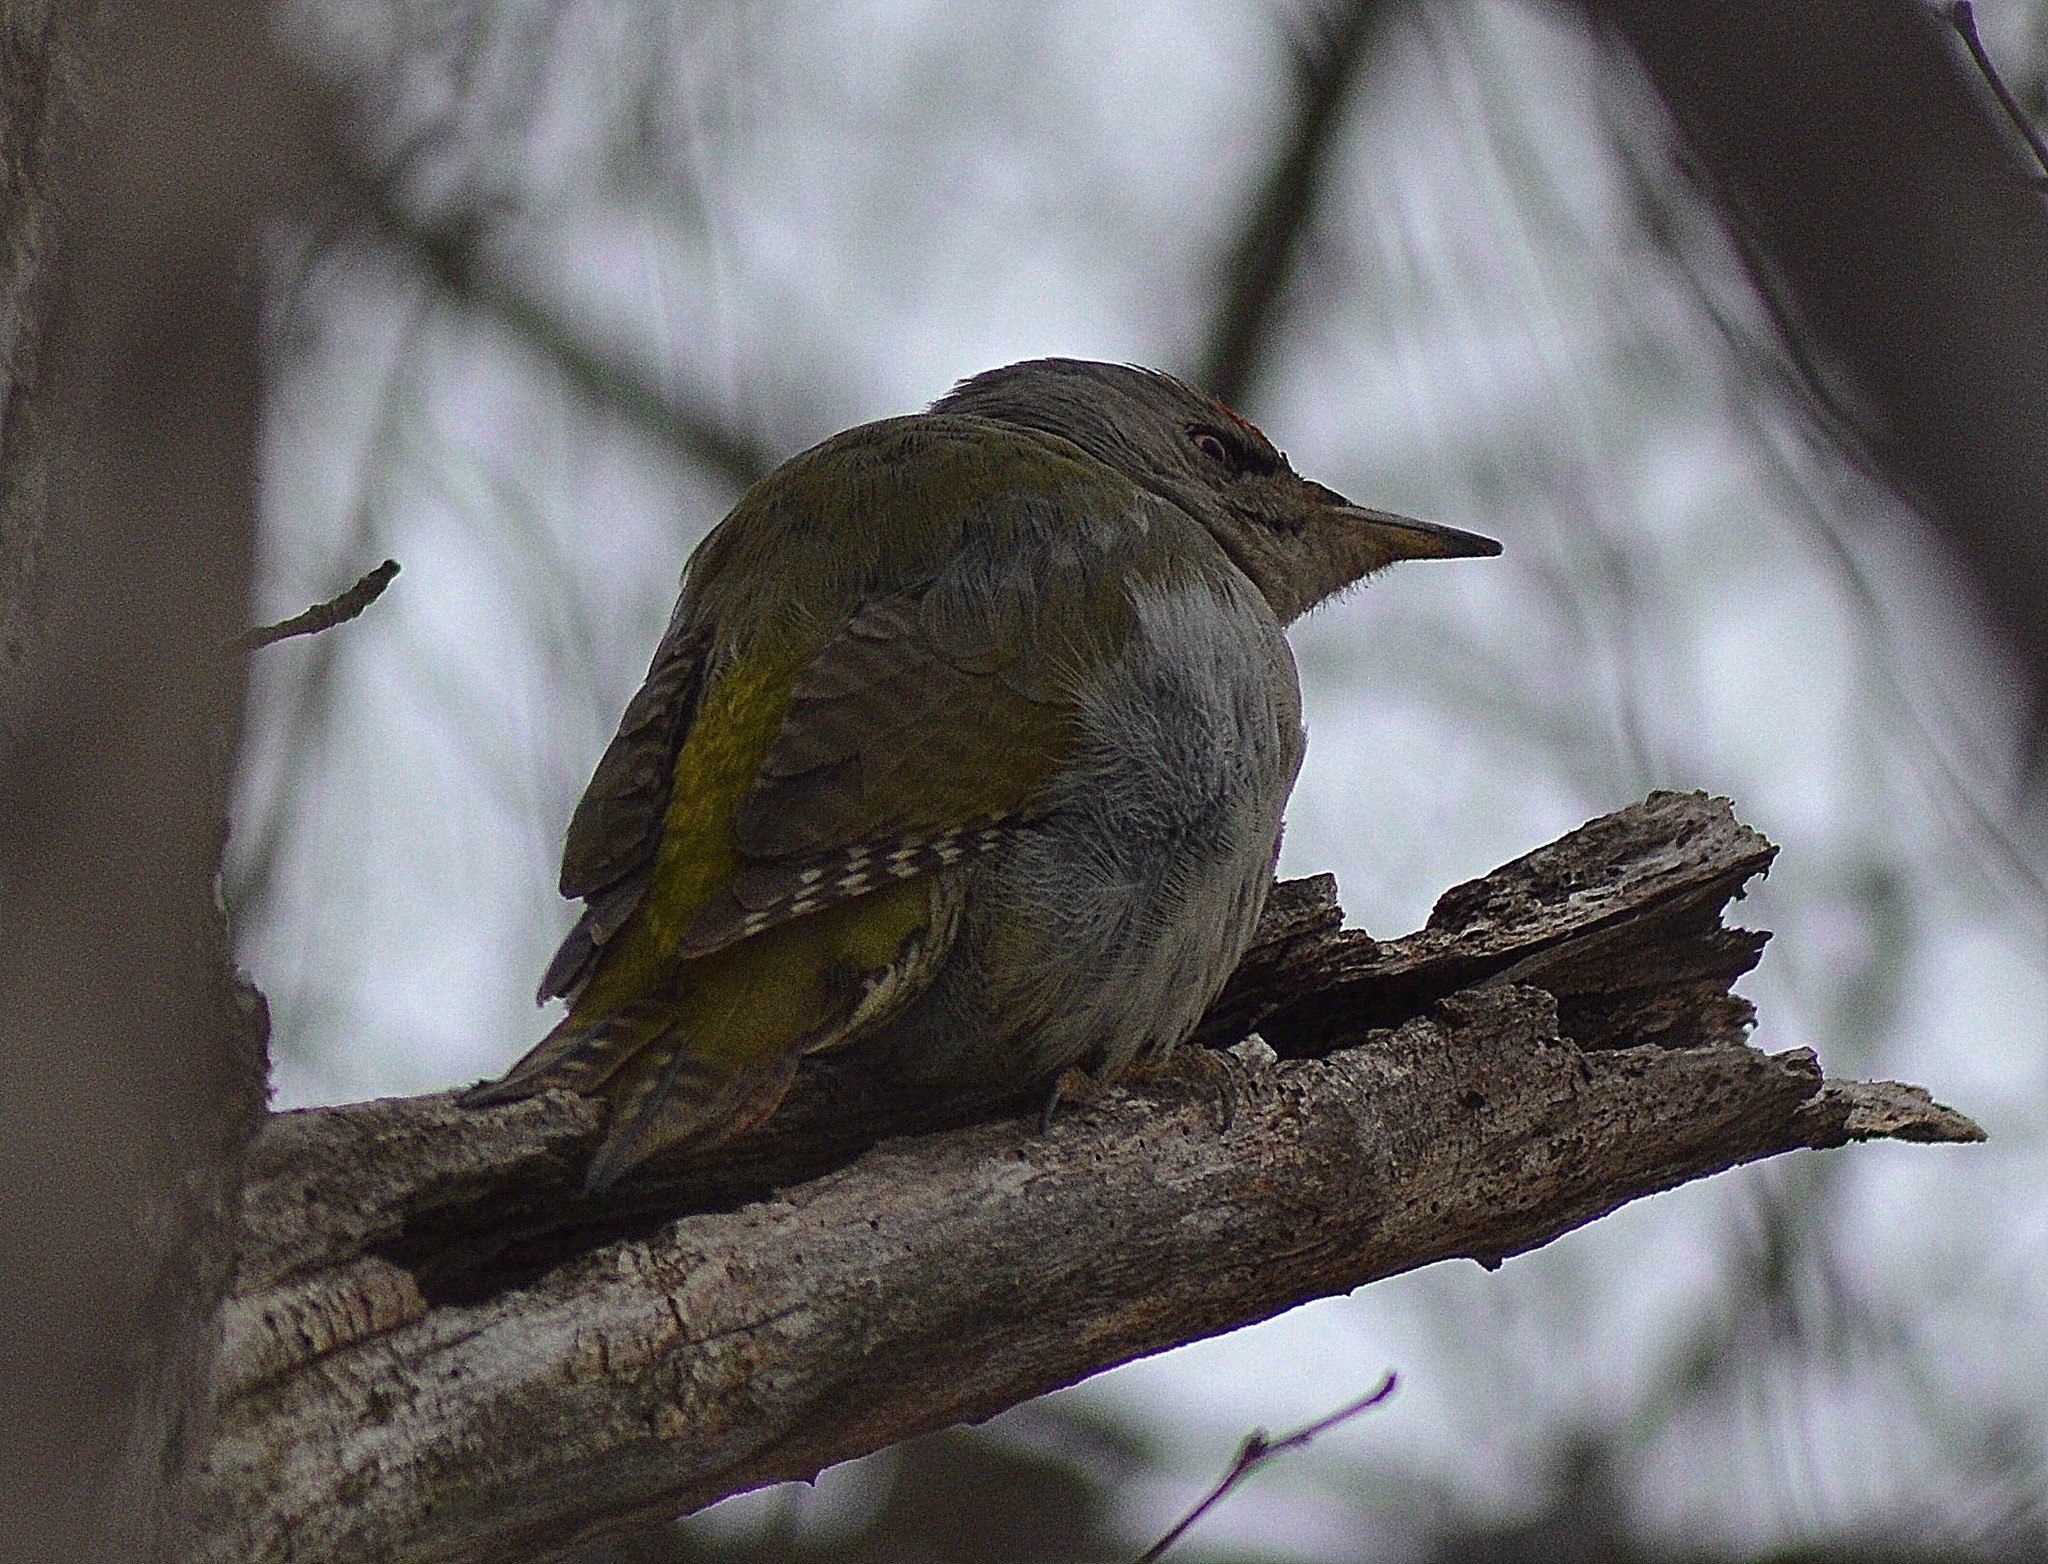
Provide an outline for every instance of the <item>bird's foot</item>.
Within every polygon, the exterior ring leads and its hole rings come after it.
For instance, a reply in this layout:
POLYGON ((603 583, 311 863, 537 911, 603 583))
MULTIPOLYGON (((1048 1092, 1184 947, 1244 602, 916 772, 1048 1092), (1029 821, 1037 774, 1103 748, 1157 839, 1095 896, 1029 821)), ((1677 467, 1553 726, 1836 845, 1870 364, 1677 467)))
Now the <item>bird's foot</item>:
POLYGON ((1226 1133, 1234 1126, 1237 1108, 1237 1083, 1229 1058, 1209 1048, 1188 1045, 1135 1059, 1112 1076, 1098 1077, 1077 1066, 1068 1068, 1052 1083, 1039 1115, 1040 1133, 1048 1133, 1063 1102, 1085 1107, 1100 1100, 1111 1085, 1139 1083, 1188 1083, 1209 1092, 1216 1102, 1219 1133, 1226 1133))
POLYGON ((1217 1107, 1219 1133, 1227 1133, 1234 1125, 1237 1108, 1237 1082, 1229 1059, 1223 1054, 1202 1046, 1189 1044, 1141 1058, 1125 1069, 1122 1078, 1130 1081, 1184 1082, 1205 1090, 1213 1095, 1217 1107))
POLYGON ((1076 1065, 1065 1070, 1053 1081, 1039 1115, 1039 1129, 1041 1134, 1049 1133, 1062 1102, 1086 1106, 1100 1099, 1107 1084, 1076 1065))
POLYGON ((1115 1074, 1118 1081, 1160 1081, 1164 1083, 1185 1083, 1211 1094, 1217 1102, 1217 1134, 1226 1134, 1237 1121, 1237 1077, 1231 1073, 1231 1060, 1213 1049, 1187 1044, 1155 1054, 1142 1054, 1115 1074))

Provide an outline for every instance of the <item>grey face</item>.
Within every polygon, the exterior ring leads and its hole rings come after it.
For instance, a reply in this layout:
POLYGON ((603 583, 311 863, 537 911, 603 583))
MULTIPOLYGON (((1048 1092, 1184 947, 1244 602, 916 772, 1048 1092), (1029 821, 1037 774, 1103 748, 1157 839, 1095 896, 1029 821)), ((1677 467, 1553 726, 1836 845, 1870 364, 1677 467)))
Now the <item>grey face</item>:
POLYGON ((1262 432, 1217 401, 1167 373, 1135 367, 1069 359, 1042 359, 991 370, 964 382, 932 407, 934 412, 972 414, 1063 437, 1194 515, 1255 584, 1284 624, 1340 589, 1401 558, 1497 555, 1499 544, 1473 534, 1355 506, 1335 491, 1301 477, 1262 432))

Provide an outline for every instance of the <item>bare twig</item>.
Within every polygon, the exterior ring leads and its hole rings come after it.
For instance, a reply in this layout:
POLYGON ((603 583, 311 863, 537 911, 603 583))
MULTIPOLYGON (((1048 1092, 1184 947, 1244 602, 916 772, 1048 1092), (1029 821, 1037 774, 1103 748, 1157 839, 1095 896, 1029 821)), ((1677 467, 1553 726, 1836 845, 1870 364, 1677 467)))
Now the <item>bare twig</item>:
MULTIPOLYGON (((297 824, 298 798, 316 770, 332 727, 339 661, 345 637, 316 641, 306 656, 294 659, 287 688, 280 696, 281 714, 266 725, 281 764, 264 808, 237 822, 227 890, 239 929, 246 935, 269 917, 277 862, 297 824)), ((382 544, 392 469, 406 420, 414 416, 422 356, 418 351, 434 307, 429 289, 422 287, 408 303, 404 325, 395 333, 379 378, 377 413, 356 472, 356 492, 347 507, 348 529, 333 542, 342 555, 365 553, 382 544)), ((296 1007, 287 1002, 273 1005, 279 1019, 272 1046, 281 1057, 293 1050, 290 1018, 296 1007)))
POLYGON ((357 617, 382 595, 401 568, 395 560, 388 559, 367 573, 341 594, 282 621, 246 631, 231 643, 232 649, 250 651, 290 638, 318 634, 357 617))
POLYGON ((1375 1390, 1334 1413, 1276 1441, 1269 1441, 1263 1430, 1255 1430, 1245 1438, 1229 1471, 1194 1508, 1142 1555, 1135 1564, 1155 1564, 1169 1548, 1212 1508, 1268 1461, 1282 1454, 1308 1446, 1314 1439, 1388 1400, 1397 1385, 1397 1375, 1390 1370, 1375 1390))
POLYGON ((2048 144, 2030 121, 1994 66, 1981 40, 1975 21, 1972 0, 1956 0, 1950 8, 1950 22, 1962 39, 1980 73, 1996 97, 2011 122, 2025 140, 2043 171, 2043 176, 2048 178, 2048 144))

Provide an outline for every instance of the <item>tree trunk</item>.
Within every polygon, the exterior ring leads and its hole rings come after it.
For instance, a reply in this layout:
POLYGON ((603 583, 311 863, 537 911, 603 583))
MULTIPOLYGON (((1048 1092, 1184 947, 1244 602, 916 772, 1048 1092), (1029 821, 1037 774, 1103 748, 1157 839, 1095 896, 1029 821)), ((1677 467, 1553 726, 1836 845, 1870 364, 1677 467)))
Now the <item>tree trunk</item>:
POLYGON ((0 875, 6 922, 0 965, 0 1490, 0 1557, 60 1561, 184 1557, 189 1474, 205 1443, 220 1299, 232 1266, 241 1161, 263 1113, 264 1033, 260 999, 235 979, 215 894, 244 673, 222 645, 244 623, 254 520, 258 302, 250 217, 276 153, 277 82, 264 63, 262 6, 189 3, 81 9, 9 5, 0 104, 0 192, 8 273, 0 295, 0 433, 0 875))

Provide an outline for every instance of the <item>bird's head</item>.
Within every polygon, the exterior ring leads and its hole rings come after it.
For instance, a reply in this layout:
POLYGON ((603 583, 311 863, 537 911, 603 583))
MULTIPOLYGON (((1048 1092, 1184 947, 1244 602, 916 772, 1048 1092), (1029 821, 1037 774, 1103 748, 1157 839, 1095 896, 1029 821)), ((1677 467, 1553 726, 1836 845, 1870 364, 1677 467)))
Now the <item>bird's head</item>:
POLYGON ((1179 505, 1203 525, 1286 623, 1343 588, 1400 559, 1496 556, 1499 543, 1464 531, 1355 505, 1332 489, 1300 476, 1261 431, 1215 399, 1169 374, 1130 366, 1069 359, 1041 359, 989 371, 963 382, 933 407, 934 412, 971 414, 1064 437, 1144 487, 1179 505))

